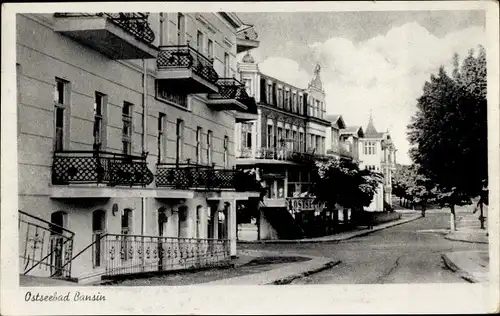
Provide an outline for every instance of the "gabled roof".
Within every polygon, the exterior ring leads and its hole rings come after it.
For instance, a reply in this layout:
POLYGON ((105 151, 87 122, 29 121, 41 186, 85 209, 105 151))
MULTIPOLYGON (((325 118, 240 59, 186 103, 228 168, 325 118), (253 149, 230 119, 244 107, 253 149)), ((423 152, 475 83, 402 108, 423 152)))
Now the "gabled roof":
POLYGON ((340 135, 355 135, 358 137, 364 137, 364 133, 362 127, 360 126, 349 126, 345 128, 340 130, 340 135))
POLYGON ((339 125, 337 126, 341 129, 344 129, 346 126, 344 121, 341 115, 327 115, 326 118, 326 120, 330 121, 332 124, 333 125, 339 125))

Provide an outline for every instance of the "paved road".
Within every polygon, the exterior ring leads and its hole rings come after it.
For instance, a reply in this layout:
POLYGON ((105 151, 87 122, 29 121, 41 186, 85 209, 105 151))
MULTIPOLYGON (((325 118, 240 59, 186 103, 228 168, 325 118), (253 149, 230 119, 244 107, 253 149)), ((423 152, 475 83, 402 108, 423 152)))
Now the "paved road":
POLYGON ((292 284, 373 284, 396 283, 440 283, 467 282, 446 268, 441 259, 441 253, 452 251, 467 250, 482 250, 487 249, 487 245, 451 241, 444 239, 444 235, 449 227, 449 214, 442 212, 429 212, 425 218, 376 232, 339 243, 293 244, 238 244, 239 249, 259 249, 294 252, 327 257, 334 259, 341 260, 341 264, 331 269, 320 272, 307 277, 295 280, 292 284))

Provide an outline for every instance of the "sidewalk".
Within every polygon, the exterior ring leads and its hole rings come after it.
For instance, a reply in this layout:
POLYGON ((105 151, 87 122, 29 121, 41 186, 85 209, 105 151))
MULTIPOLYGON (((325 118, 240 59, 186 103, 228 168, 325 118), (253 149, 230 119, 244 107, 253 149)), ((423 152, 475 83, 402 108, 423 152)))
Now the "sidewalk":
POLYGON ((488 244, 488 235, 487 237, 488 229, 480 229, 480 223, 478 219, 479 215, 479 212, 473 213, 469 211, 467 212, 461 213, 458 215, 457 226, 456 231, 452 232, 445 236, 446 239, 451 240, 462 241, 467 242, 488 244))
MULTIPOLYGON (((279 256, 283 257, 288 256, 293 257, 297 256, 310 258, 311 260, 283 265, 271 270, 259 273, 245 275, 233 278, 224 279, 198 284, 201 285, 265 285, 276 284, 274 285, 288 284, 294 280, 335 266, 340 263, 340 261, 322 257, 315 257, 302 254, 296 254, 286 252, 288 253, 279 253, 279 256)), ((260 257, 277 255, 277 253, 272 251, 250 250, 245 250, 237 253, 241 258, 238 264, 242 265, 248 262, 252 259, 260 257)))
POLYGON ((27 275, 20 274, 19 283, 19 287, 32 287, 55 286, 84 286, 83 284, 79 284, 75 282, 46 277, 38 277, 27 275))
POLYGON ((373 227, 373 229, 364 228, 355 230, 353 231, 343 232, 332 235, 314 238, 309 238, 290 240, 267 240, 245 241, 238 241, 238 243, 245 244, 256 244, 254 243, 261 244, 296 243, 310 243, 333 242, 347 240, 355 237, 362 236, 387 228, 402 224, 416 220, 421 218, 420 212, 419 214, 402 214, 402 218, 398 220, 380 224, 373 227))
POLYGON ((448 268, 457 273, 464 279, 472 283, 485 283, 489 282, 489 255, 487 251, 458 251, 456 252, 451 252, 443 254, 442 257, 445 264, 448 268))

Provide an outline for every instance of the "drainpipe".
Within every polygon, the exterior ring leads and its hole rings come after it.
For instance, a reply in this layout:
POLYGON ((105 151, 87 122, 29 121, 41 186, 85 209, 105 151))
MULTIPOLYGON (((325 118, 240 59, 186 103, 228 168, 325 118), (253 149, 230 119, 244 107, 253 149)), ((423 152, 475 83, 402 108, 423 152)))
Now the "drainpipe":
MULTIPOLYGON (((142 85, 143 89, 142 98, 143 98, 142 103, 143 107, 142 108, 143 113, 142 114, 142 123, 143 127, 142 138, 142 152, 147 152, 147 67, 146 60, 142 58, 143 66, 143 76, 142 85)), ((142 197, 141 199, 142 205, 142 220, 141 235, 145 235, 146 231, 146 198, 142 197)))
MULTIPOLYGON (((146 60, 142 58, 143 66, 143 76, 142 85, 143 89, 142 98, 143 98, 142 103, 143 107, 142 108, 142 123, 143 127, 142 136, 142 151, 143 153, 147 151, 147 111, 146 107, 147 103, 147 89, 146 85, 147 81, 147 67, 146 60)), ((141 234, 142 236, 146 235, 146 218, 147 206, 145 197, 141 197, 141 203, 142 207, 141 208, 142 212, 141 213, 141 234)), ((142 247, 143 251, 142 262, 142 268, 144 272, 145 266, 145 250, 144 237, 142 237, 142 247)))

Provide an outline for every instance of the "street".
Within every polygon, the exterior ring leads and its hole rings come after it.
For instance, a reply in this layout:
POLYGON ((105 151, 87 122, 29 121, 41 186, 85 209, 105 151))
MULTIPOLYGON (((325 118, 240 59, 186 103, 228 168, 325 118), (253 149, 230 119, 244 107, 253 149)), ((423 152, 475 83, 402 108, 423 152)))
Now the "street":
POLYGON ((292 252, 326 257, 342 261, 339 265, 330 269, 295 280, 290 284, 374 284, 397 283, 438 283, 467 282, 444 266, 441 254, 450 251, 473 250, 488 250, 488 245, 445 240, 444 235, 449 227, 449 213, 442 211, 435 212, 429 211, 424 218, 342 242, 336 243, 286 244, 242 244, 237 246, 241 249, 251 249, 272 250, 280 252, 292 252))

